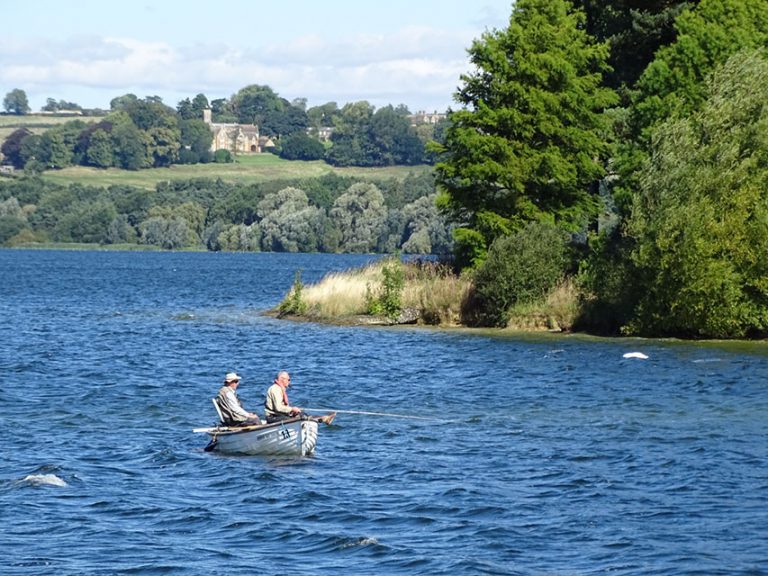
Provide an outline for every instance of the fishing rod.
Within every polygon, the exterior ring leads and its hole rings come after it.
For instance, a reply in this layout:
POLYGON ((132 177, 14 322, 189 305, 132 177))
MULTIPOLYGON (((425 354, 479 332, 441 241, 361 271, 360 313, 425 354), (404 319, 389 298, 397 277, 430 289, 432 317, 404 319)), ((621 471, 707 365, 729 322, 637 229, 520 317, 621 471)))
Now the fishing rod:
POLYGON ((388 417, 423 420, 445 422, 449 422, 451 421, 438 418, 390 413, 353 410, 347 410, 324 408, 305 408, 301 407, 302 411, 311 412, 335 412, 341 414, 350 414, 367 415, 388 417))

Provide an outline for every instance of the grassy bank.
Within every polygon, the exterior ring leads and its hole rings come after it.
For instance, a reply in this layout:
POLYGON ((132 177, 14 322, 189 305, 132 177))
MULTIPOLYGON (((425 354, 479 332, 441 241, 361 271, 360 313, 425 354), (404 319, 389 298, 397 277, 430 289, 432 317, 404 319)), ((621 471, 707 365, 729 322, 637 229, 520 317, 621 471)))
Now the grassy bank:
MULTIPOLYGON (((276 311, 278 315, 339 324, 419 324, 444 327, 467 326, 473 316, 473 287, 471 277, 466 275, 456 276, 449 267, 431 262, 415 262, 403 263, 389 257, 361 268, 328 274, 317 283, 304 285, 298 276, 276 311)), ((569 331, 578 313, 578 293, 572 282, 564 282, 540 302, 518 306, 512 309, 507 329, 513 331, 569 331)))
POLYGON ((320 161, 288 161, 271 154, 258 154, 260 155, 237 156, 235 162, 227 164, 216 163, 188 165, 175 165, 165 168, 154 168, 131 171, 112 168, 104 169, 76 166, 63 169, 46 171, 43 175, 44 180, 65 185, 75 183, 100 187, 107 187, 113 185, 123 185, 154 190, 158 182, 202 178, 219 179, 232 183, 250 184, 278 180, 288 180, 318 177, 332 173, 342 176, 352 176, 367 179, 403 179, 409 174, 419 174, 432 171, 432 166, 394 166, 382 168, 371 168, 351 167, 337 168, 320 161))

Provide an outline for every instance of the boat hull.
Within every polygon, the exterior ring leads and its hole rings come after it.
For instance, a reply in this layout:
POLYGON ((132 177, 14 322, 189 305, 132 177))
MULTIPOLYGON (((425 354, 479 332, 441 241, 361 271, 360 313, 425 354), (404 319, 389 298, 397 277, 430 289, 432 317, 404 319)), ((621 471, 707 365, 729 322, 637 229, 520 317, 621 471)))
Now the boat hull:
POLYGON ((208 450, 229 454, 301 456, 311 455, 314 451, 317 443, 318 429, 317 422, 311 420, 293 419, 266 425, 248 427, 242 430, 234 428, 220 428, 208 432, 211 438, 208 450))

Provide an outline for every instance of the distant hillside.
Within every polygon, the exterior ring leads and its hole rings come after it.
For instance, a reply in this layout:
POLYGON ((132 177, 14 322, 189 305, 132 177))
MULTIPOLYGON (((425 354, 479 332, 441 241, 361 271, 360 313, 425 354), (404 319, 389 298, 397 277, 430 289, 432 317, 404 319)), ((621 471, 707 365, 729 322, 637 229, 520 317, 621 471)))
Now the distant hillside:
POLYGON ((175 165, 165 168, 156 168, 131 171, 112 168, 100 169, 77 166, 59 170, 50 170, 43 173, 43 180, 65 184, 76 183, 101 187, 113 185, 126 185, 153 190, 158 182, 195 179, 200 178, 219 178, 225 182, 249 184, 281 180, 312 178, 332 173, 342 176, 350 176, 373 180, 388 179, 401 180, 410 174, 419 175, 432 172, 432 166, 427 165, 411 166, 397 166, 373 168, 352 167, 336 168, 322 161, 288 161, 271 154, 237 155, 235 163, 225 164, 214 163, 187 165, 175 165))
POLYGON ((87 123, 100 121, 101 117, 95 117, 64 115, 60 116, 37 114, 18 115, 0 114, 0 146, 11 133, 20 128, 26 128, 36 134, 40 134, 49 128, 77 119, 87 123))

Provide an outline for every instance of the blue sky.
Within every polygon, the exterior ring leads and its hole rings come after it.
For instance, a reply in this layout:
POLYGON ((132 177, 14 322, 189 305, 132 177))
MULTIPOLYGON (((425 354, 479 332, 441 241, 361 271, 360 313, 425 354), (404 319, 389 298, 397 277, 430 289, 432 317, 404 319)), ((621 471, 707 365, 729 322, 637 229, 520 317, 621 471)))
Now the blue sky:
POLYGON ((306 98, 309 107, 335 101, 340 105, 365 99, 376 107, 404 104, 412 111, 441 111, 454 104, 452 98, 461 74, 470 70, 466 50, 484 31, 507 27, 512 7, 512 0, 391 0, 367 3, 360 0, 302 0, 292 1, 227 0, 223 2, 163 0, 123 2, 84 0, 69 4, 49 0, 5 1, 1 11, 4 24, 0 42, 0 97, 16 87, 25 91, 32 109, 37 112, 48 98, 108 109, 111 98, 132 92, 139 97, 160 96, 167 105, 175 106, 179 100, 202 93, 210 99, 227 98, 249 84, 268 85, 285 99, 306 98))

